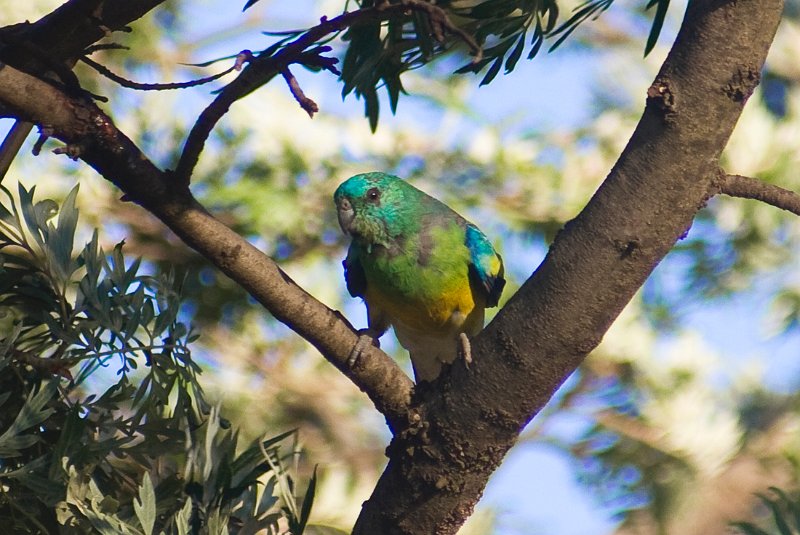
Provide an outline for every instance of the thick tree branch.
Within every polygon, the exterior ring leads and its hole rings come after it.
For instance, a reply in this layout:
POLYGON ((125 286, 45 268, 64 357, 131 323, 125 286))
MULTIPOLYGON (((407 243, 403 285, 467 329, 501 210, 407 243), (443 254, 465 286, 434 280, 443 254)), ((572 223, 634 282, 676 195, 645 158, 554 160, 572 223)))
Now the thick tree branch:
POLYGON ((517 438, 521 429, 544 406, 561 383, 599 342, 613 321, 657 265, 691 225, 694 215, 706 203, 722 151, 757 80, 784 6, 782 0, 745 1, 690 1, 674 46, 648 93, 646 109, 623 154, 584 210, 559 233, 543 263, 472 344, 474 362, 468 371, 458 363, 431 389, 421 391, 415 409, 420 424, 396 436, 389 450, 390 460, 371 498, 365 504, 354 530, 355 535, 382 534, 455 533, 477 502, 489 477, 517 438))
POLYGON ((188 183, 207 139, 216 124, 235 102, 267 83, 286 67, 298 62, 303 52, 327 35, 355 26, 372 22, 385 20, 408 11, 421 11, 429 16, 437 39, 443 40, 445 30, 455 34, 468 45, 473 55, 473 61, 478 61, 481 56, 481 48, 471 36, 453 24, 442 9, 424 0, 402 0, 396 3, 382 2, 375 6, 345 13, 331 19, 322 18, 320 24, 310 29, 273 55, 263 52, 253 57, 237 78, 223 88, 211 104, 206 107, 189 133, 175 171, 178 180, 188 183))
POLYGON ((723 174, 715 185, 717 192, 734 197, 757 200, 800 216, 800 194, 783 188, 779 186, 767 183, 759 179, 739 175, 723 174))
MULTIPOLYGON (((160 0, 71 0, 33 24, 26 23, 0 28, 0 62, 6 62, 26 72, 42 75, 53 67, 57 73, 66 71, 71 80, 73 75, 64 65, 73 65, 84 50, 111 31, 122 29, 164 1, 160 0)), ((17 122, 0 149, 0 181, 32 126, 28 123, 17 122)), ((0 117, 9 116, 5 108, 0 102, 0 117)))
POLYGON ((69 96, 57 88, 10 66, 0 64, 0 102, 16 111, 20 119, 28 120, 51 131, 53 136, 67 143, 71 153, 78 156, 126 193, 126 198, 136 202, 157 216, 183 240, 241 286, 279 320, 286 324, 311 343, 330 361, 366 393, 394 429, 406 426, 413 384, 406 374, 380 349, 371 347, 354 369, 345 364, 358 338, 355 330, 339 312, 330 309, 303 290, 269 258, 207 212, 192 196, 188 189, 154 166, 93 102, 69 96))

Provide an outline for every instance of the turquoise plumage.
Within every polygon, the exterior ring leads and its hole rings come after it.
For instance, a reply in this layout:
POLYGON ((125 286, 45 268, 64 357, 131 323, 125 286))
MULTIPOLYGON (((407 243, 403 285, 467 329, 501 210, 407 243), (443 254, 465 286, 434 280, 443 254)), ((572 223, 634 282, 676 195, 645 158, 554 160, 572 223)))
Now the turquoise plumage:
POLYGON ((502 259, 482 231, 447 206, 395 176, 374 172, 354 176, 341 184, 334 195, 341 227, 353 239, 344 263, 347 287, 351 296, 363 298, 367 307, 369 327, 354 350, 354 357, 358 357, 365 345, 392 326, 402 346, 409 350, 417 381, 430 381, 438 376, 444 363, 451 363, 460 352, 468 362, 471 358, 469 339, 483 328, 485 308, 497 305, 505 283, 502 259))

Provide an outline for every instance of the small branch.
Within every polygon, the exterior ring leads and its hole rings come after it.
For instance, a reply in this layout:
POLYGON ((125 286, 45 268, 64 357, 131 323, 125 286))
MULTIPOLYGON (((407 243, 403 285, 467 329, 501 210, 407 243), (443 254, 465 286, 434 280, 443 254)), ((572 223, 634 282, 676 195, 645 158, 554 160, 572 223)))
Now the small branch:
POLYGON ((102 75, 122 86, 131 89, 146 91, 153 91, 181 89, 202 85, 216 80, 238 69, 235 65, 219 73, 209 76, 185 82, 165 83, 141 83, 129 80, 116 74, 104 66, 96 62, 85 56, 79 59, 88 65, 102 75))
POLYGON ((33 126, 31 122, 17 121, 8 133, 0 146, 0 182, 1 184, 7 172, 25 140, 31 131, 33 126))
POLYGON ((723 174, 716 185, 719 192, 734 197, 758 200, 794 214, 800 216, 800 194, 763 181, 759 179, 740 175, 723 174))
POLYGON ((286 81, 292 94, 303 110, 307 112, 310 118, 313 118, 314 114, 319 111, 319 108, 315 101, 306 96, 299 85, 298 81, 287 67, 280 70, 282 75, 286 81))
POLYGON ((47 125, 46 132, 81 151, 76 155, 121 189, 127 197, 155 215, 180 238, 243 288, 270 313, 316 347, 320 353, 366 393, 394 430, 402 428, 407 422, 414 384, 389 356, 376 347, 370 347, 353 368, 346 363, 359 335, 349 322, 337 311, 330 309, 299 286, 271 259, 213 216, 183 187, 168 173, 161 171, 113 123, 92 101, 69 96, 60 89, 10 66, 0 63, 0 102, 21 117, 38 125, 47 125))
POLYGON ((403 0, 398 3, 383 2, 373 7, 345 13, 331 19, 323 17, 318 25, 308 30, 295 40, 284 47, 273 56, 260 54, 252 60, 239 76, 222 90, 211 104, 204 109, 189 133, 175 171, 176 178, 183 184, 188 184, 191 176, 207 139, 215 125, 230 108, 232 104, 267 83, 285 67, 294 63, 302 62, 299 58, 306 49, 327 35, 358 25, 376 21, 382 21, 399 14, 411 11, 425 12, 431 20, 435 38, 441 41, 444 39, 444 31, 448 31, 464 41, 470 49, 474 57, 472 62, 479 61, 482 56, 482 49, 472 37, 451 22, 443 9, 423 0, 403 0))

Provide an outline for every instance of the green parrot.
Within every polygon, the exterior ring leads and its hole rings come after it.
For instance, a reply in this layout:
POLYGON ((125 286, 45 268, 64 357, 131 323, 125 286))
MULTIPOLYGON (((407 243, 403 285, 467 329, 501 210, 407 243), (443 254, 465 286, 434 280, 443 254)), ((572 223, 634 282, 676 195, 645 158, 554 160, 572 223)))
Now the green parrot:
POLYGON ((452 363, 460 353, 468 365, 471 361, 469 336, 473 336, 483 329, 485 308, 496 306, 505 283, 502 258, 480 230, 446 205, 397 177, 379 171, 352 176, 339 186, 334 195, 340 226, 352 239, 344 264, 347 288, 352 297, 363 297, 367 308, 369 328, 361 331, 361 336, 351 355, 352 364, 362 352, 392 325, 402 346, 409 351, 417 382, 434 380, 440 373, 443 363, 452 363))

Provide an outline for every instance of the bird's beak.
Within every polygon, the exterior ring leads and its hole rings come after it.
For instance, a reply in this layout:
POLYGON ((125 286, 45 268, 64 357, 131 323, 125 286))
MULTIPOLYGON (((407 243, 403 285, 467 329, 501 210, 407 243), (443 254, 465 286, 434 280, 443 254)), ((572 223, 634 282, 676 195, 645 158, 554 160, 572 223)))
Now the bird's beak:
POLYGON ((350 234, 352 224, 355 217, 355 213, 351 203, 347 198, 341 198, 337 206, 337 215, 340 226, 345 234, 350 234))

